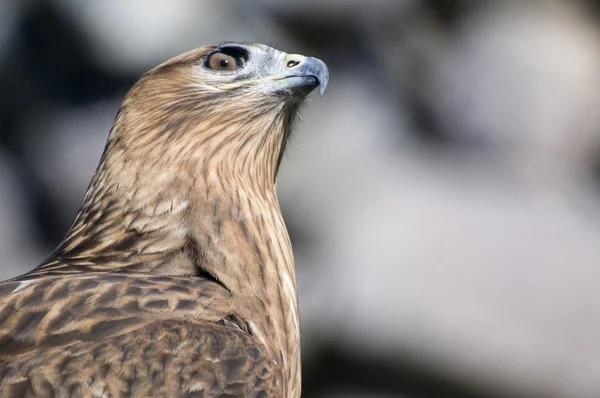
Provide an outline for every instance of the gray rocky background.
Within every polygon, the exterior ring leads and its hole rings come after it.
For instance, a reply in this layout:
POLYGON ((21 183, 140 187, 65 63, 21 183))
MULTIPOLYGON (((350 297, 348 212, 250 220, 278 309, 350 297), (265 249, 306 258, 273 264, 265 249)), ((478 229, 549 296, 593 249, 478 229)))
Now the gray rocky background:
POLYGON ((98 161, 112 121, 125 92, 145 70, 177 54, 217 40, 257 41, 323 59, 330 66, 330 87, 324 98, 313 96, 295 133, 280 178, 280 196, 296 252, 302 316, 305 397, 600 397, 600 9, 595 1, 353 0, 152 1, 0 0, 0 279, 10 278, 33 268, 59 242, 71 222, 98 161))

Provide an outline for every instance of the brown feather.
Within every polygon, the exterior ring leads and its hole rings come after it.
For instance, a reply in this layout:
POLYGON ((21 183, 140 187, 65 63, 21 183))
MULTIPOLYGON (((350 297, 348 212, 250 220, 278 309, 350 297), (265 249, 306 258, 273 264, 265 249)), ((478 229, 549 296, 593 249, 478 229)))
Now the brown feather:
POLYGON ((145 74, 127 95, 116 118, 103 155, 73 225, 64 240, 44 263, 24 276, 0 284, 0 396, 225 396, 298 397, 300 393, 300 347, 295 275, 291 245, 278 204, 275 182, 281 155, 299 104, 308 92, 285 89, 269 77, 285 70, 285 54, 261 44, 228 44, 203 47, 170 60, 145 74), (202 63, 214 50, 234 45, 248 50, 249 65, 234 74, 221 74, 206 70, 202 63))

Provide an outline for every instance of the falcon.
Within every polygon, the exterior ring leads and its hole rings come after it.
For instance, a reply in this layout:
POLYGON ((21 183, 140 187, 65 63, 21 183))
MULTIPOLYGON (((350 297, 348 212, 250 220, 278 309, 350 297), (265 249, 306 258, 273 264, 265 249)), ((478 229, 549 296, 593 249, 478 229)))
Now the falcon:
POLYGON ((328 83, 328 69, 320 59, 285 53, 265 45, 229 42, 201 47, 172 59, 145 73, 127 94, 116 117, 103 154, 80 209, 66 237, 43 263, 25 275, 0 283, 0 397, 299 397, 301 380, 299 318, 294 264, 291 245, 277 199, 276 177, 288 137, 299 108, 306 96, 318 86, 322 95, 328 83))

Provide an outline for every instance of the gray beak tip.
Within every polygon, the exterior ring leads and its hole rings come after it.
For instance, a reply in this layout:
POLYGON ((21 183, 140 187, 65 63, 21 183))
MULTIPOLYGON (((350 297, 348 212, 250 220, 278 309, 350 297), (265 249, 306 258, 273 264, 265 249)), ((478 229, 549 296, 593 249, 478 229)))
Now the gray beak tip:
POLYGON ((310 75, 314 76, 317 80, 319 84, 319 92, 322 97, 328 85, 329 77, 329 72, 327 67, 325 63, 319 59, 311 57, 308 57, 305 61, 302 66, 303 71, 305 75, 310 75))
POLYGON ((311 57, 311 60, 314 64, 314 75, 317 79, 319 83, 319 92, 321 97, 322 97, 327 88, 329 79, 329 72, 327 67, 325 63, 319 59, 311 57))
POLYGON ((323 83, 320 83, 320 86, 319 93, 322 98, 325 91, 327 86, 327 82, 323 83))
POLYGON ((325 63, 319 59, 311 57, 306 57, 299 64, 288 69, 280 78, 285 79, 287 87, 290 88, 302 89, 305 96, 318 86, 320 94, 322 97, 328 85, 329 77, 329 72, 325 63))

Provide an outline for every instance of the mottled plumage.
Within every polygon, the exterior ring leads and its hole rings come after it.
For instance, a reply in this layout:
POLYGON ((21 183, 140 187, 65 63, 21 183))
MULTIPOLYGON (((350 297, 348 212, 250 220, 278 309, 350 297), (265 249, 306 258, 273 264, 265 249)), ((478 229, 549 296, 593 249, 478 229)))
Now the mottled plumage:
POLYGON ((298 397, 300 393, 300 343, 295 273, 290 242, 279 208, 275 187, 276 174, 289 132, 300 103, 319 83, 323 92, 328 78, 326 66, 318 59, 286 54, 260 44, 224 43, 197 49, 173 59, 146 73, 127 95, 116 118, 103 155, 71 230, 50 257, 32 272, 0 284, 0 396, 118 397, 175 396, 298 397))

